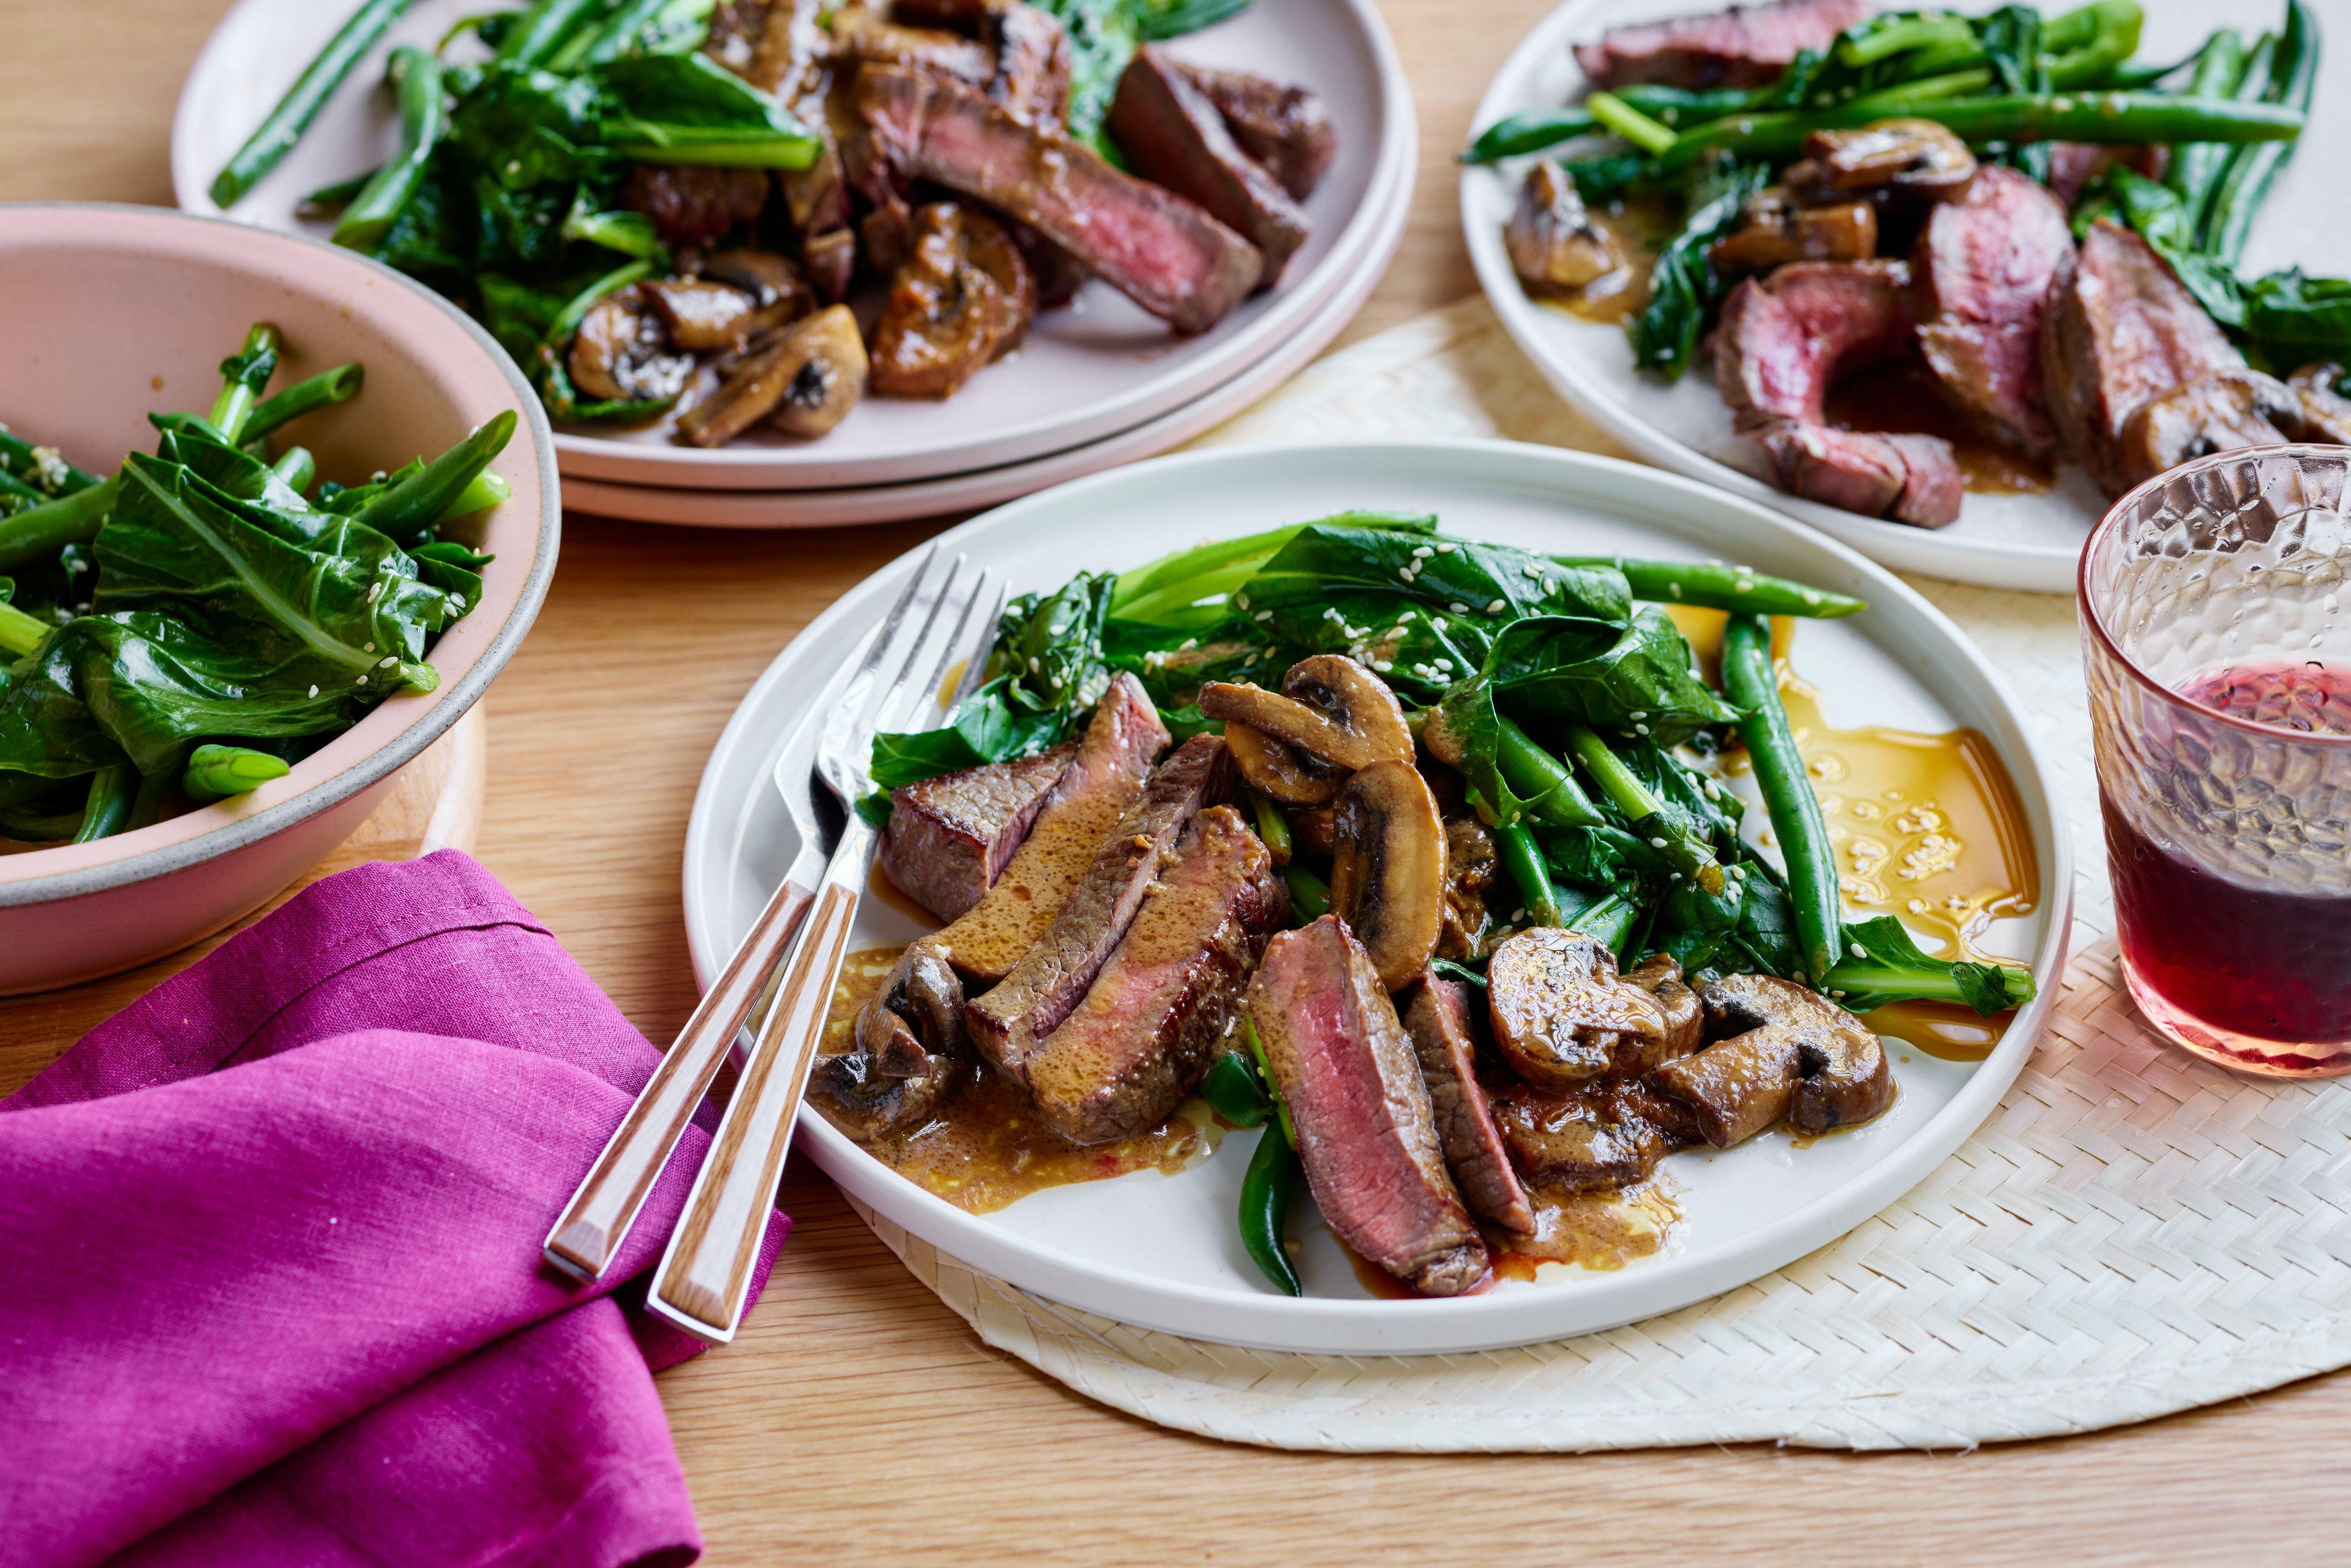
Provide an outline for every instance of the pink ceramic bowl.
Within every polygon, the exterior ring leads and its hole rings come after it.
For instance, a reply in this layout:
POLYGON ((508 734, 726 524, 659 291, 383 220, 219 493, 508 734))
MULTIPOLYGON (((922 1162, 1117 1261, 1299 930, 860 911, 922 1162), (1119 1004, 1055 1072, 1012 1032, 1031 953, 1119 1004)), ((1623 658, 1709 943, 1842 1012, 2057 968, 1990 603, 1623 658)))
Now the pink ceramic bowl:
POLYGON ((128 450, 152 450, 149 409, 208 409, 220 383, 216 368, 255 321, 273 321, 286 340, 277 387, 350 360, 365 365, 365 388, 355 400, 306 417, 296 429, 326 476, 350 479, 443 450, 502 409, 521 412, 517 435, 495 464, 514 492, 482 522, 478 548, 494 555, 481 601, 440 637, 428 655, 442 677, 436 691, 394 695, 279 779, 250 794, 96 843, 0 855, 0 995, 47 988, 124 969, 183 946, 253 910, 326 855, 362 821, 406 765, 475 703, 522 640, 542 601, 555 565, 561 514, 551 434, 537 396, 496 343, 455 308, 382 266, 324 244, 158 209, 83 204, 0 205, 0 421, 93 472, 112 472, 128 450))

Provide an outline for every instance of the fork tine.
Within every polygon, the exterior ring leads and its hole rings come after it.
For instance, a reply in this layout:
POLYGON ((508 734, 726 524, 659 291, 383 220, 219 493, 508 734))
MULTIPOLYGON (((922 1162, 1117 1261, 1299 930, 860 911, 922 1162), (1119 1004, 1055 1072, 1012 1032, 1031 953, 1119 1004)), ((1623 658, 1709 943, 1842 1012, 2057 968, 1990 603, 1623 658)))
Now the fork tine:
POLYGON ((932 727, 920 720, 924 703, 933 699, 945 673, 947 652, 953 648, 968 619, 969 605, 986 574, 969 575, 966 558, 958 557, 952 566, 931 622, 925 628, 922 640, 910 651, 904 671, 886 694, 874 720, 876 732, 932 727))
POLYGON ((978 643, 968 655, 956 690, 945 706, 949 712, 973 694, 983 682, 989 651, 1008 599, 1008 582, 998 584, 990 612, 980 624, 978 643))
POLYGON ((926 679, 919 683, 909 682, 894 695, 891 721, 893 728, 925 729, 935 727, 943 710, 937 707, 937 701, 957 649, 967 643, 974 612, 993 574, 985 569, 942 598, 942 615, 952 605, 955 610, 953 623, 946 626, 926 679), (925 708, 934 710, 928 722, 923 722, 925 708))
POLYGON ((882 730, 897 728, 896 716, 904 706, 902 698, 918 670, 924 667, 924 654, 944 616, 951 613, 958 579, 963 573, 967 559, 959 554, 949 562, 936 596, 931 601, 918 630, 902 637, 893 649, 891 662, 895 674, 876 690, 845 735, 845 753, 862 770, 872 737, 882 730), (897 656, 903 647, 903 661, 897 656))
POLYGON ((868 643, 857 670, 842 689, 841 705, 825 727, 836 729, 865 708, 876 672, 883 668, 894 647, 899 646, 910 609, 915 605, 937 557, 937 547, 935 543, 925 551, 894 603, 868 643))

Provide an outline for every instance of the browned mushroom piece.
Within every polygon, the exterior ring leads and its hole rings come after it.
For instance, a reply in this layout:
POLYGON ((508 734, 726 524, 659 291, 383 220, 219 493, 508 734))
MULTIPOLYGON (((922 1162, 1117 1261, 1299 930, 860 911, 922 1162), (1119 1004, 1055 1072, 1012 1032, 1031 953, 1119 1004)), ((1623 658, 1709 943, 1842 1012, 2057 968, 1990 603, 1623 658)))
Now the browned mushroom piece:
POLYGON ((2303 403, 2305 427, 2299 439, 2318 444, 2351 444, 2351 400, 2336 390, 2345 383, 2345 366, 2333 362, 2319 362, 2301 367, 2287 381, 2303 403))
POLYGON ((1515 208, 1505 228, 1506 246, 1520 281, 1532 292, 1561 293, 1583 287, 1624 266, 1624 259, 1611 235, 1591 218, 1572 179, 1556 162, 1545 159, 1531 166, 1521 187, 1515 208))
POLYGON ((1531 1084, 1565 1092, 1611 1071, 1633 1071, 1650 1064, 1667 1037, 1665 1010, 1649 992, 1621 978, 1612 950, 1589 935, 1538 926, 1507 937, 1494 951, 1488 967, 1489 1016, 1496 1042, 1507 1061, 1531 1084))
POLYGON ((836 304, 846 298, 854 277, 857 252, 856 235, 846 227, 808 237, 803 243, 802 258, 810 282, 820 299, 836 304))
POLYGON ((663 325, 635 287, 620 290, 597 302, 584 316, 567 357, 572 384, 588 398, 601 401, 664 402, 676 397, 695 368, 692 355, 670 350, 663 325))
POLYGON ((1978 163, 1963 141, 1947 128, 1924 119, 1888 119, 1859 129, 1815 131, 1805 141, 1802 160, 1785 171, 1784 183, 1802 199, 1830 202, 1858 193, 1889 193, 1929 203, 1964 198, 1974 179, 1978 163))
POLYGON ((1477 958, 1483 956, 1492 921, 1487 895, 1499 875, 1499 855, 1491 832, 1473 816, 1450 817, 1446 821, 1447 879, 1443 921, 1437 956, 1458 960, 1477 958))
POLYGON ((1335 812, 1328 807, 1290 807, 1284 813, 1291 833, 1294 852, 1312 857, 1327 857, 1334 852, 1336 842, 1335 812))
POLYGON ((1415 742, 1401 706, 1388 685, 1361 663, 1341 654, 1317 654, 1299 662, 1285 674, 1280 692, 1270 692, 1252 684, 1209 682, 1202 687, 1198 703, 1207 716, 1238 723, 1333 768, 1351 770, 1379 761, 1412 762, 1415 742))
POLYGON ((1335 845, 1330 885, 1330 906, 1361 942, 1383 984, 1393 992, 1419 978, 1435 951, 1445 911, 1447 843, 1444 825, 1427 785, 1409 763, 1384 759, 1355 770, 1340 791, 1335 805, 1335 845))
POLYGON ((2128 481, 2135 484, 2198 456, 2297 439, 2307 423, 2303 397, 2284 383, 2251 369, 2233 369, 2210 375, 2149 399, 2132 413, 2122 431, 2121 454, 2128 481))
POLYGON ((755 338, 810 313, 818 308, 815 296, 800 268, 789 258, 770 251, 739 247, 714 252, 703 260, 702 277, 745 291, 753 299, 754 314, 748 325, 748 336, 755 338))
POLYGON ((1893 1098, 1893 1082, 1881 1041, 1855 1016, 1806 987, 1769 976, 1738 974, 1708 984, 1702 992, 1707 1032, 1715 1043, 1658 1068, 1651 1080, 1666 1093, 1694 1107, 1706 1139, 1716 1147, 1729 1147, 1785 1119, 1804 1131, 1820 1132, 1868 1120, 1882 1113, 1893 1098))
POLYGON ((1518 1168, 1540 1188, 1573 1193, 1618 1189, 1647 1178, 1662 1157, 1699 1142, 1697 1119, 1688 1107, 1653 1092, 1640 1077, 1611 1077, 1563 1094, 1519 1084, 1509 1085, 1492 1099, 1495 1124, 1518 1168))
POLYGON ((819 1061, 812 1085, 832 1103, 836 1116, 856 1138, 869 1142, 910 1129, 928 1118, 961 1079, 969 1057, 964 1025, 964 996, 960 980, 942 955, 927 939, 907 947, 877 994, 857 1016, 852 1051, 819 1061))
POLYGON ((1690 1054, 1702 1045, 1702 1009, 1699 997, 1685 981, 1680 964, 1669 954, 1658 951, 1623 975, 1624 979, 1649 992, 1658 1004, 1666 1022, 1666 1036, 1658 1062, 1690 1054))
POLYGON ((1225 737, 1240 775, 1254 788, 1278 802, 1293 806, 1323 807, 1335 799, 1347 776, 1346 771, 1323 765, 1289 744, 1236 720, 1226 724, 1225 737))
POLYGON ((639 286, 663 324, 671 346, 692 352, 705 353, 737 349, 749 339, 757 308, 751 295, 729 285, 706 279, 676 277, 639 286))
POLYGON ((942 399, 950 396, 981 368, 1021 341, 1034 315, 1034 284, 1019 252, 993 218, 958 203, 934 203, 914 213, 907 256, 893 278, 872 345, 873 391, 885 395, 942 399))
POLYGON ((1771 187, 1752 197, 1743 207, 1739 226, 1711 247, 1708 256, 1716 271, 1727 277, 1762 273, 1785 263, 1806 260, 1860 261, 1876 256, 1879 228, 1876 210, 1865 200, 1809 206, 1796 204, 1783 187, 1771 187))
POLYGON ((765 419, 785 434, 809 439, 830 432, 863 394, 869 365, 853 315, 846 306, 834 306, 788 327, 739 361, 717 392, 678 419, 678 440, 705 448, 722 445, 765 419))

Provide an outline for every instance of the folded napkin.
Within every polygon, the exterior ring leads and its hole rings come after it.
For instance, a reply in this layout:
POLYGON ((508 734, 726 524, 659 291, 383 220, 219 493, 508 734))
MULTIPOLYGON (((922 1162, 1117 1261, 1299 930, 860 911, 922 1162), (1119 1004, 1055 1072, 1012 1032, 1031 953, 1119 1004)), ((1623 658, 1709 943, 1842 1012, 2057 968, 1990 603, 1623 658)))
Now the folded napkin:
MULTIPOLYGON (((368 864, 321 882, 91 1033, 0 1109, 0 1563, 577 1565, 691 1563, 701 1544, 652 1374, 699 1347, 611 1292, 654 1261, 708 1142, 706 1126, 689 1131, 606 1283, 584 1287, 542 1264, 540 1241, 659 1057, 528 911, 471 858, 446 851, 416 862, 368 864)), ((754 1294, 789 1226, 772 1216, 754 1294)))

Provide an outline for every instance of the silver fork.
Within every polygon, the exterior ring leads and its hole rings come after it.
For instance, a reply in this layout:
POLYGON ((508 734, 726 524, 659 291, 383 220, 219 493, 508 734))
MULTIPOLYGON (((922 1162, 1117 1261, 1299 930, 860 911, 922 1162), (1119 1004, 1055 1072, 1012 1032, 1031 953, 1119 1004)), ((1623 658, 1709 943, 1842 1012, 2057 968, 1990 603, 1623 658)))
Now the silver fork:
POLYGON ((675 1040, 554 1224, 542 1247, 546 1259, 565 1271, 588 1281, 600 1277, 623 1245, 647 1197, 748 1019, 760 1018, 783 959, 812 904, 828 861, 825 837, 806 785, 823 723, 844 706, 868 701, 895 644, 901 655, 914 632, 918 596, 934 560, 935 550, 923 557, 891 612, 868 640, 862 659, 833 681, 781 750, 777 772, 797 767, 803 784, 798 795, 784 798, 800 844, 787 875, 675 1040))
MULTIPOLYGON (((894 679, 878 691, 854 685, 825 721, 813 773, 837 797, 848 819, 715 1139, 647 1293, 652 1310, 698 1337, 724 1344, 738 1328, 751 1274, 800 1102, 824 1032, 832 996, 879 836, 854 807, 872 789, 870 747, 880 731, 936 727, 942 713, 936 698, 958 653, 977 662, 993 633, 994 621, 979 615, 995 577, 956 556, 929 602, 920 635, 906 646, 894 679)), ((903 638, 891 640, 884 664, 897 661, 903 638)))

